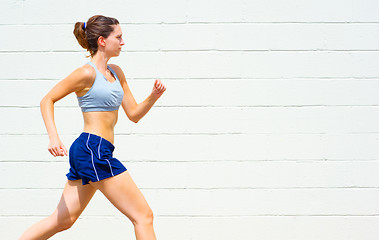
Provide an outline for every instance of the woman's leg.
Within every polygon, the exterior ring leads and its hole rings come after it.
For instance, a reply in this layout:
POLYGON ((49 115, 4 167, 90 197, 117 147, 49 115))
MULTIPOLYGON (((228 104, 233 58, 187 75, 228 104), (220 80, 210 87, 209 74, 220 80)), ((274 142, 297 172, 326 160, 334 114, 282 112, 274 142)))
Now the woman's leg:
POLYGON ((62 196, 58 205, 56 209, 53 214, 30 227, 18 240, 41 240, 49 238, 58 232, 65 230, 71 227, 83 211, 93 196, 96 191, 94 187, 89 184, 83 186, 81 180, 72 181, 68 180, 64 188, 62 196))
POLYGON ((110 178, 97 182, 90 183, 95 187, 100 190, 114 206, 126 216, 130 219, 134 226, 136 240, 156 240, 156 238, 153 227, 153 213, 142 193, 136 185, 127 170, 125 172, 110 178))

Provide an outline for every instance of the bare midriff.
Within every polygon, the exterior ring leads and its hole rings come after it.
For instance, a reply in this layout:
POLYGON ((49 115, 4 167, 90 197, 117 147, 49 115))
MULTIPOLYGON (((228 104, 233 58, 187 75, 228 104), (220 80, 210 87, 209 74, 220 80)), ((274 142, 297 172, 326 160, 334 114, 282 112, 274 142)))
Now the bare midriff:
POLYGON ((117 122, 118 118, 118 110, 113 111, 91 112, 83 112, 84 123, 84 127, 83 131, 89 133, 97 135, 107 140, 113 144, 114 144, 114 128, 117 122))

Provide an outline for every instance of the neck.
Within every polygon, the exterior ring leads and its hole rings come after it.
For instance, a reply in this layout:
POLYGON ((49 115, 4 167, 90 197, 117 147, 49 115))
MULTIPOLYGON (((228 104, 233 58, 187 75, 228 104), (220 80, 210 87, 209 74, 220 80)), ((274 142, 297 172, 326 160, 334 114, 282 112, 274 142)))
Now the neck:
POLYGON ((103 52, 98 51, 91 59, 91 60, 97 67, 99 71, 106 72, 107 68, 107 62, 109 61, 110 57, 106 56, 103 52))

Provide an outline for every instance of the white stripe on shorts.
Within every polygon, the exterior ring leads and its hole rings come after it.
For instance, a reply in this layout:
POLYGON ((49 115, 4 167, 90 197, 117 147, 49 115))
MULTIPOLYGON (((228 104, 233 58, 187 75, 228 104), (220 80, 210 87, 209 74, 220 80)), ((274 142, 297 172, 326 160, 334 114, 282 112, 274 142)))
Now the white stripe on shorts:
POLYGON ((86 144, 87 148, 90 150, 91 154, 91 158, 93 167, 98 181, 99 181, 99 178, 97 172, 95 168, 93 157, 93 153, 91 149, 89 148, 88 143, 90 136, 90 134, 88 134, 88 138, 86 144))
MULTIPOLYGON (((98 155, 100 160, 101 160, 100 149, 101 144, 102 140, 102 138, 100 138, 100 140, 98 148, 98 155)), ((107 161, 110 168, 110 169, 112 176, 114 176, 113 172, 112 167, 108 159, 104 159, 107 161)))
POLYGON ((98 148, 98 154, 100 160, 101 158, 100 151, 101 141, 102 143, 102 138, 100 138, 100 140, 98 148))
POLYGON ((111 165, 108 159, 105 159, 108 163, 109 164, 112 176, 114 176, 111 165))

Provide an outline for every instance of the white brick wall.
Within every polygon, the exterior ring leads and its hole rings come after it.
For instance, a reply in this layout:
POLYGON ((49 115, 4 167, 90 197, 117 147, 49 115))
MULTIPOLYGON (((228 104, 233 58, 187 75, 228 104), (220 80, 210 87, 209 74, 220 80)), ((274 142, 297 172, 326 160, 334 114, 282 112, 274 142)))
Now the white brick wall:
MULTIPOLYGON (((231 240, 290 240, 376 240, 379 236, 379 93, 379 2, 375 0, 295 0, 291 1, 207 0, 134 1, 116 0, 106 5, 100 0, 82 1, 2 0, 0 4, 0 67, 0 229, 1 239, 15 239, 30 225, 51 213, 59 200, 68 167, 67 158, 52 158, 46 150, 48 140, 39 109, 39 101, 53 85, 88 60, 72 34, 75 21, 84 21, 96 13, 116 17, 121 23, 126 44, 120 57, 110 60, 123 68, 134 96, 140 103, 149 93, 155 78, 161 79, 169 88, 150 113, 136 125, 129 122, 121 111, 116 133, 116 157, 123 161, 154 211, 157 239, 231 240)), ((51 239, 119 239, 133 237, 133 226, 98 192, 73 228, 51 239)), ((83 129, 81 116, 74 94, 56 103, 56 121, 61 137, 67 148, 83 129)))

